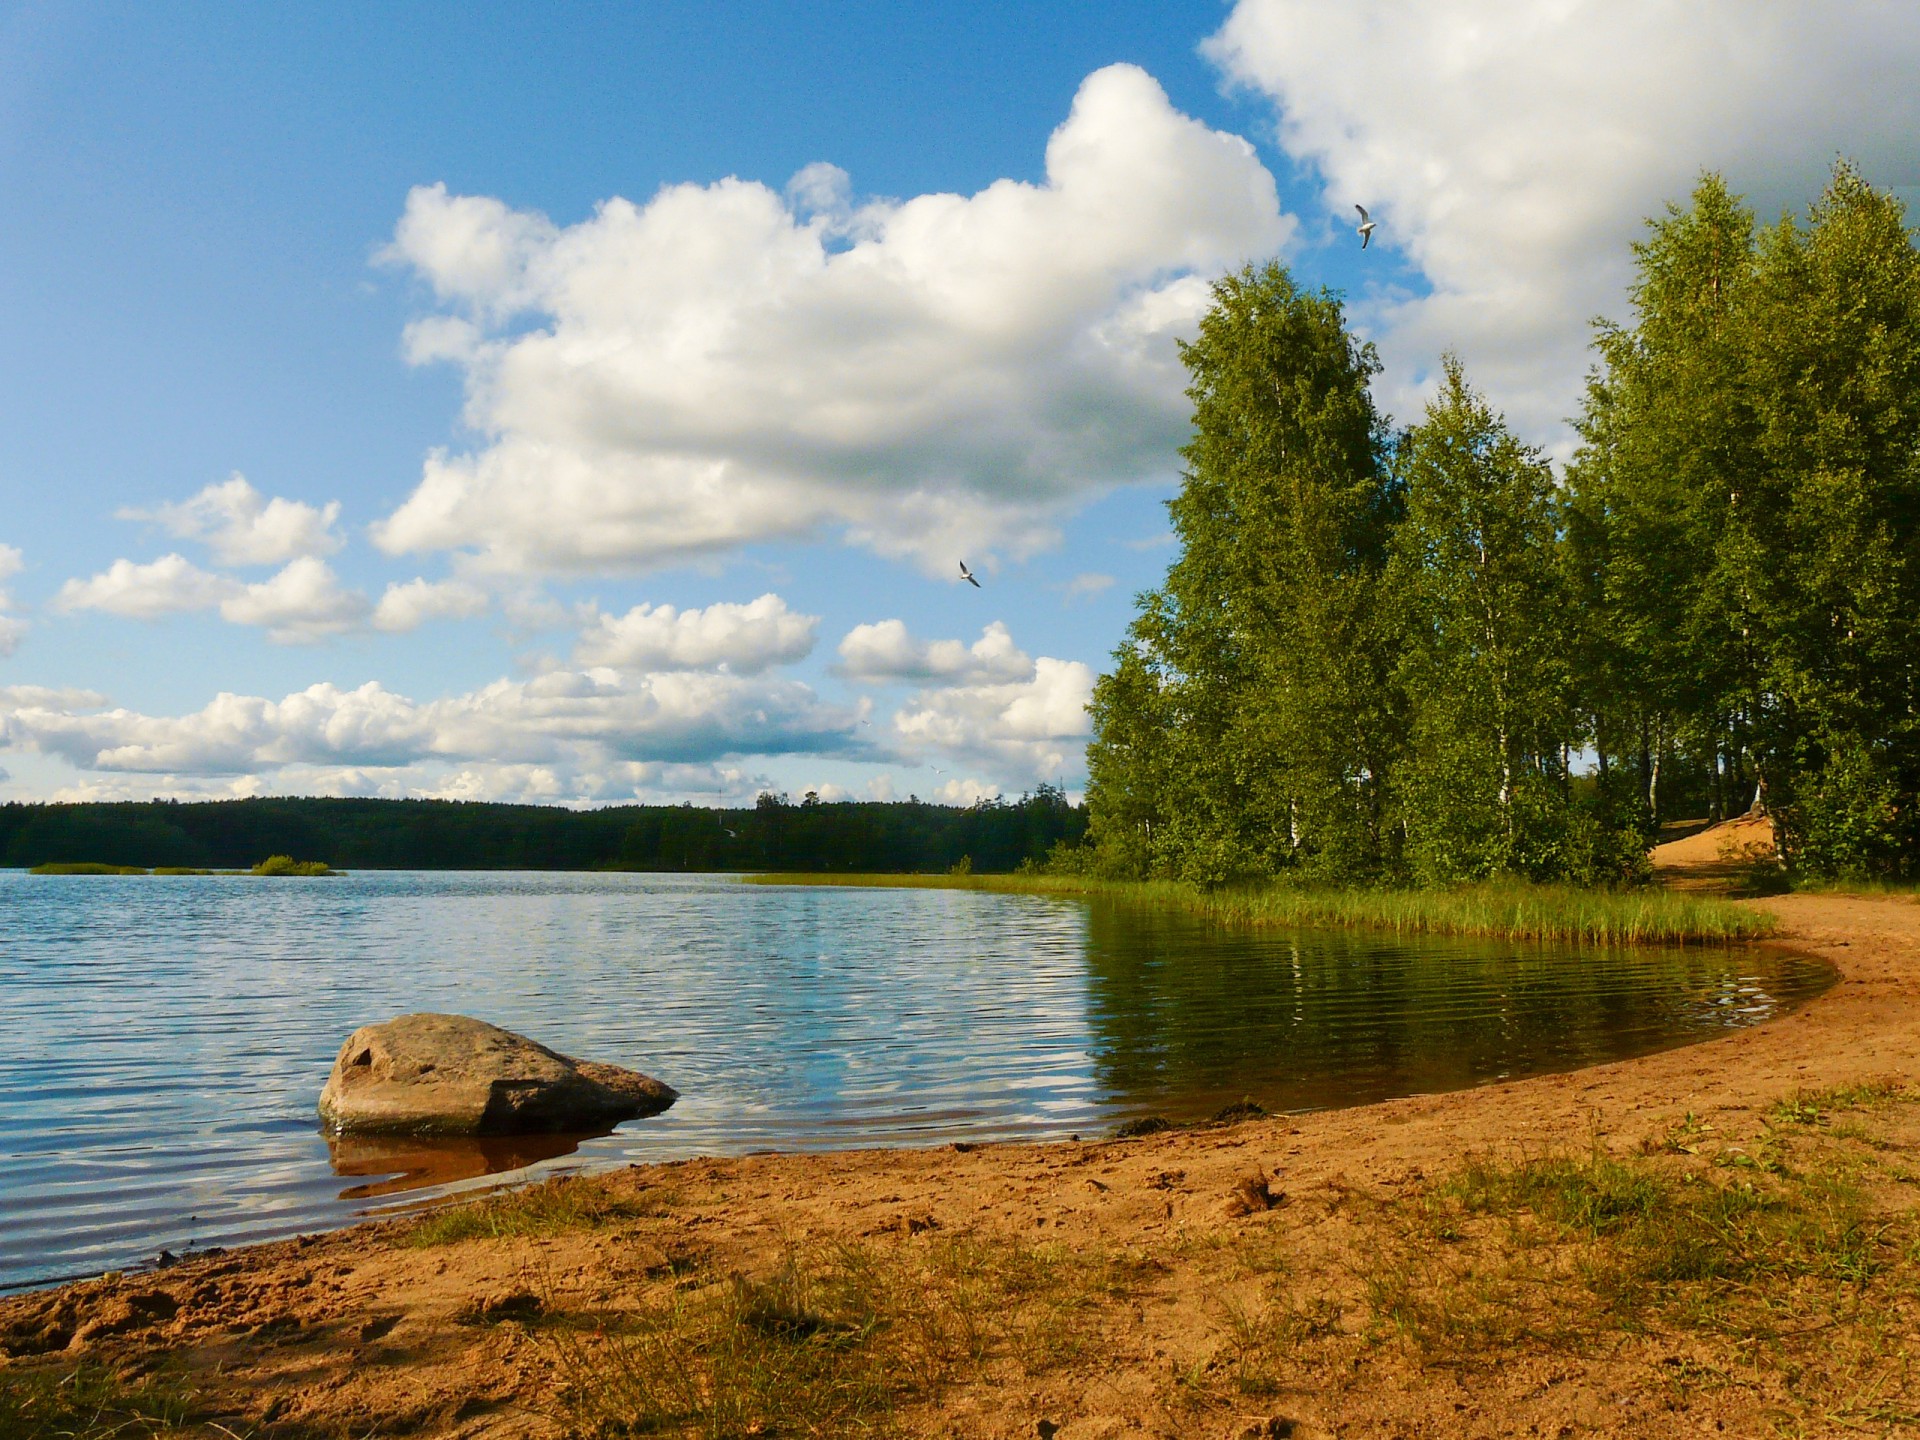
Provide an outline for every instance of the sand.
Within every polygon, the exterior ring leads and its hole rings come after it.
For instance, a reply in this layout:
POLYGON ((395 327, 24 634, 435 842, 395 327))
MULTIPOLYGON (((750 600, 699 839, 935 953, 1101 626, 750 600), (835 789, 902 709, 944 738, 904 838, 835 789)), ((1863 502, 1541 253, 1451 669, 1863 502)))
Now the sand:
MULTIPOLYGON (((1438 1096, 1114 1142, 706 1160, 627 1170, 606 1183, 653 1211, 587 1230, 411 1248, 404 1222, 385 1222, 0 1301, 0 1340, 16 1369, 102 1364, 124 1375, 180 1375, 231 1434, 560 1437, 576 1423, 560 1400, 567 1356, 535 1314, 599 1314, 770 1273, 788 1253, 843 1242, 894 1255, 972 1235, 1068 1253, 1131 1257, 1133 1282, 1092 1319, 1097 1345, 1035 1372, 1003 1357, 951 1376, 903 1406, 891 1421, 901 1433, 1083 1439, 1129 1435, 1697 1435, 1703 1433, 1891 1433, 1898 1420, 1827 1422, 1795 1405, 1771 1370, 1715 1360, 1725 1384, 1676 1385, 1698 1347, 1691 1336, 1657 1333, 1592 1349, 1538 1344, 1441 1360, 1378 1330, 1303 1346, 1275 1383, 1247 1392, 1223 1381, 1234 1352, 1233 1286, 1246 1284, 1248 1246, 1289 1257, 1274 1273, 1361 1293, 1379 1216, 1415 1199, 1466 1155, 1645 1150, 1682 1123, 1742 1134, 1772 1102, 1800 1091, 1915 1075, 1920 1057, 1920 906, 1905 898, 1786 895, 1753 902, 1780 917, 1789 946, 1830 960, 1842 977, 1826 994, 1783 1019, 1709 1042, 1619 1063, 1438 1096), (1279 1200, 1270 1210, 1235 1200, 1235 1189, 1257 1175, 1279 1200)), ((1656 860, 1674 879, 1713 868, 1745 833, 1724 826, 1664 848, 1656 860)))

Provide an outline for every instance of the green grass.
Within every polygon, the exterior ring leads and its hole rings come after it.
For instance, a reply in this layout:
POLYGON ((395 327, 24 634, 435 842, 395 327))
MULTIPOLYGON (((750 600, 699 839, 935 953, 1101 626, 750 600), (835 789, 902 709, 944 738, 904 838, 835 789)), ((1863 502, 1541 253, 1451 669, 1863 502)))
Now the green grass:
POLYGON ((1906 1433, 1920 1422, 1920 1378, 1910 1361, 1910 1336, 1920 1315, 1920 1222, 1905 1161, 1913 1145, 1913 1092, 1872 1082, 1787 1096, 1760 1116, 1687 1117, 1630 1153, 1609 1152, 1597 1136, 1585 1151, 1469 1156, 1410 1195, 1342 1187, 1325 1209, 1279 1234, 1228 1231, 1215 1243, 1234 1267, 1218 1277, 1223 1345, 1216 1360, 1182 1382, 1218 1402, 1301 1387, 1320 1375, 1344 1373, 1384 1347, 1399 1349, 1417 1368, 1473 1372, 1549 1355, 1622 1367, 1622 1387, 1684 1403, 1704 1392, 1730 1417, 1746 1411, 1743 1434, 1906 1433), (1303 1242, 1312 1233, 1339 1237, 1316 1258, 1303 1242))
POLYGON ((1877 897, 1886 896, 1920 898, 1920 880, 1895 880, 1876 878, 1820 878, 1796 876, 1786 883, 1793 893, 1852 895, 1877 897))
POLYGON ((47 862, 31 868, 28 873, 34 875, 64 876, 71 875, 146 875, 150 873, 146 868, 138 867, 109 865, 92 862, 47 862))
POLYGON ((475 1239, 511 1236, 548 1236, 609 1225, 623 1220, 659 1215, 671 1198, 653 1195, 631 1196, 619 1194, 606 1182, 592 1177, 561 1177, 523 1189, 494 1193, 478 1200, 453 1205, 428 1213, 403 1234, 400 1243, 413 1248, 427 1248, 475 1239))
POLYGON ((1216 923, 1257 928, 1330 927, 1591 944, 1669 944, 1741 942, 1763 938, 1776 929, 1774 917, 1718 898, 1656 889, 1611 891, 1515 882, 1493 882, 1444 890, 1305 889, 1276 885, 1208 889, 1173 881, 1115 881, 1063 876, 772 874, 746 877, 746 883, 961 889, 1118 901, 1182 911, 1216 923))
POLYGON ((697 1437, 892 1433, 901 1406, 936 1399, 952 1384, 979 1386, 983 1373, 1018 1381, 1056 1372, 1096 1352, 1105 1305, 1128 1294, 1138 1276, 1122 1261, 1061 1246, 977 1236, 926 1241, 810 1245, 789 1250, 770 1274, 685 1279, 635 1309, 550 1322, 539 1333, 555 1364, 568 1433, 589 1436, 663 1435, 697 1437))
POLYGON ((0 1434, 8 1440, 136 1440, 208 1433, 194 1424, 195 1410, 189 1394, 162 1376, 125 1382, 104 1366, 86 1363, 56 1370, 0 1367, 0 1434))

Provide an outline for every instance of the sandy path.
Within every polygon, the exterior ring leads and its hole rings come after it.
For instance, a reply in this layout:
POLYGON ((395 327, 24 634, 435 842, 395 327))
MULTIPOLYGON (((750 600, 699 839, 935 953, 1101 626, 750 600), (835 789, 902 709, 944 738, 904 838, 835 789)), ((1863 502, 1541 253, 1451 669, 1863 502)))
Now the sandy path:
MULTIPOLYGON (((137 1372, 165 1357, 260 1435, 297 1421, 308 1435, 557 1436, 550 1348, 524 1326, 457 1324, 462 1311, 516 1289, 533 1289, 552 1306, 613 1306, 672 1275, 688 1254, 713 1274, 765 1274, 787 1246, 826 1239, 906 1246, 973 1232, 1167 1257, 1145 1296, 1118 1302, 1098 1359, 1017 1384, 1001 1372, 947 1390, 939 1407, 905 1414, 909 1433, 1028 1437, 1044 1419, 1066 1440, 1125 1435, 1665 1435, 1754 1432, 1768 1398, 1737 1387, 1673 1397, 1656 1345, 1588 1357, 1528 1353, 1474 1367, 1424 1365, 1389 1346, 1337 1365, 1304 1362, 1281 1393, 1254 1403, 1202 1397, 1176 1377, 1217 1357, 1223 1343, 1220 1289, 1236 1272, 1213 1259, 1261 1231, 1309 1270, 1351 1239, 1350 1209, 1411 1194, 1472 1151, 1585 1150, 1594 1134, 1619 1151, 1663 1134, 1687 1111, 1730 1129, 1792 1091, 1917 1074, 1920 1060, 1920 906, 1905 900, 1792 895, 1753 902, 1779 915, 1792 946, 1831 960, 1843 977, 1826 995, 1781 1021, 1696 1046, 1578 1072, 1340 1111, 1113 1143, 762 1157, 633 1169, 617 1182, 634 1196, 671 1195, 660 1215, 609 1229, 415 1249, 397 1246, 392 1222, 187 1263, 168 1271, 0 1300, 0 1341, 23 1367, 95 1358, 137 1372), (1233 1187, 1256 1171, 1289 1197, 1284 1207, 1251 1216, 1229 1214, 1233 1187)), ((1661 862, 1713 864, 1719 848, 1710 836, 1661 862)))

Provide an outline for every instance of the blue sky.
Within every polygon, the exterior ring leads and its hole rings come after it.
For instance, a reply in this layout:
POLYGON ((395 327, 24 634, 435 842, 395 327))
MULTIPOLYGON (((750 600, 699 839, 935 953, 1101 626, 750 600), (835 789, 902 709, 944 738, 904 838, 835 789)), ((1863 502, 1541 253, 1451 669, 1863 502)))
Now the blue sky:
POLYGON ((1243 4, 346 6, 0 4, 0 798, 313 792, 741 803, 763 788, 956 799, 1083 779, 1084 691, 1172 554, 1163 538, 1184 406, 1173 351, 1221 270, 1279 255, 1304 282, 1340 288, 1386 359, 1382 404, 1410 417, 1441 349, 1452 348, 1528 436, 1563 454, 1592 313, 1617 311, 1634 224, 1712 165, 1769 207, 1803 203, 1836 150, 1858 156, 1880 183, 1910 187, 1911 99, 1860 119, 1847 96, 1912 75, 1917 26, 1878 7, 1840 5, 1816 31, 1782 8, 1702 83, 1696 70, 1745 24, 1736 5, 1654 7, 1630 22, 1580 5, 1544 22, 1529 7, 1442 5, 1401 24, 1390 5, 1243 4), (1384 222, 1364 256, 1349 227, 1356 197, 1384 222))

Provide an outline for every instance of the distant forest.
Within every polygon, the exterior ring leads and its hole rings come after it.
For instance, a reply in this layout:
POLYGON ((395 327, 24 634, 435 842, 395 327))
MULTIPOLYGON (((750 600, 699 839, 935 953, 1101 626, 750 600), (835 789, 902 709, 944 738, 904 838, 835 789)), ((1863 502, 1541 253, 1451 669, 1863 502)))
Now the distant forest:
POLYGON ((1276 264, 1226 277, 1184 358, 1195 408, 1182 491, 1169 506, 1181 553, 1141 609, 1094 694, 1086 868, 1110 875, 1222 880, 1290 875, 1317 882, 1447 884, 1501 874, 1589 883, 1637 879, 1662 820, 1767 811, 1784 861, 1803 874, 1907 877, 1920 873, 1920 249, 1899 201, 1842 164, 1807 219, 1763 227, 1715 175, 1652 224, 1636 251, 1629 321, 1599 326, 1575 455, 1561 471, 1518 438, 1451 358, 1423 417, 1399 430, 1373 407, 1374 349, 1351 334, 1337 296, 1303 290, 1276 264))
POLYGON ((1043 860, 1058 843, 1075 844, 1086 830, 1086 813, 1053 787, 1044 785, 1016 801, 986 800, 964 808, 917 802, 824 802, 763 793, 751 809, 633 806, 576 811, 553 807, 426 800, 268 798, 213 802, 9 804, 0 807, 0 866, 84 862, 147 867, 246 868, 276 853, 325 862, 342 869, 536 869, 545 870, 943 872, 958 867, 998 873, 1043 860))

